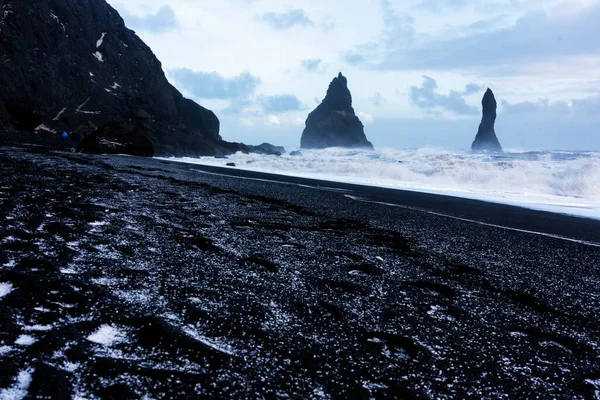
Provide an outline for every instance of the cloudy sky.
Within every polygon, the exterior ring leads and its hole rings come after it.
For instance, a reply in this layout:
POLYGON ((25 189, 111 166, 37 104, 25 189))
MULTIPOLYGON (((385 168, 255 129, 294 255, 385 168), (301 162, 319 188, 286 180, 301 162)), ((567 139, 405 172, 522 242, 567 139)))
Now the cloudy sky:
POLYGON ((186 95, 216 112, 222 123, 222 136, 227 140, 256 144, 265 141, 290 147, 298 146, 306 116, 324 97, 329 82, 341 71, 348 79, 356 111, 365 125, 367 135, 376 147, 419 147, 424 146, 468 148, 477 130, 481 111, 480 99, 488 86, 494 91, 499 104, 499 114, 496 131, 505 148, 600 150, 600 0, 386 0, 369 2, 354 0, 161 0, 109 0, 133 30, 150 46, 161 61, 169 80, 186 95))

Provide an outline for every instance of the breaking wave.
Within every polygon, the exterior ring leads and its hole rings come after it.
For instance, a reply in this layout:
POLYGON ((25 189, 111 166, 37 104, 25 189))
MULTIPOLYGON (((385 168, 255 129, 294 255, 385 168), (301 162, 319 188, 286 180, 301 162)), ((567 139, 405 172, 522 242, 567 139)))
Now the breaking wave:
POLYGON ((205 157, 201 158, 184 158, 175 160, 199 164, 220 166, 233 161, 238 168, 256 171, 402 189, 430 192, 511 204, 531 206, 535 208, 556 211, 553 207, 580 208, 575 214, 590 216, 600 215, 600 152, 539 151, 535 152, 511 151, 501 155, 481 154, 434 148, 408 149, 380 149, 372 151, 331 148, 324 150, 302 150, 302 156, 285 155, 280 157, 238 153, 225 160, 205 157))

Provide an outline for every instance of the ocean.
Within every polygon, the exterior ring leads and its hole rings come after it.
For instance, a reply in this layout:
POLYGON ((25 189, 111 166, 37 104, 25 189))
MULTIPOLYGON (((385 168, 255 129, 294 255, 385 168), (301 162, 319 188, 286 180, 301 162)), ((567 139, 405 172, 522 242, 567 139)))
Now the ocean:
POLYGON ((440 194, 519 206, 527 208, 592 218, 600 220, 600 152, 546 151, 531 151, 509 150, 503 154, 476 154, 467 151, 426 147, 418 149, 379 148, 374 151, 334 148, 322 150, 301 150, 301 156, 273 156, 237 153, 223 160, 211 157, 189 158, 169 158, 168 160, 202 165, 223 166, 227 163, 233 163, 240 169, 341 182, 440 194))

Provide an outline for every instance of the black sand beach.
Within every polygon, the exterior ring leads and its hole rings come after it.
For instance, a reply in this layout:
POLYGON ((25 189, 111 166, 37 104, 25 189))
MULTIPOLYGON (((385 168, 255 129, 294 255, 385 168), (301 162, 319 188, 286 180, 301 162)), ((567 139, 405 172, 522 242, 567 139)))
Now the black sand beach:
POLYGON ((87 156, 42 146, 0 147, 0 286, 10 290, 0 300, 0 392, 24 390, 32 398, 92 398, 294 398, 597 398, 600 388, 600 221, 585 219, 463 199, 342 184, 122 156, 87 156))

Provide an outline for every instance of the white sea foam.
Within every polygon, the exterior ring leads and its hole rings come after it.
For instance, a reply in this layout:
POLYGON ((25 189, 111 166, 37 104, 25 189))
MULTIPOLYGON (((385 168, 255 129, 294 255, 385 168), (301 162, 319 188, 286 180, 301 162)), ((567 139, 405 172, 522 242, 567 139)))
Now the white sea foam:
POLYGON ((94 333, 87 337, 88 340, 95 343, 110 347, 110 346, 127 341, 127 337, 125 332, 117 326, 105 324, 99 327, 94 333))
POLYGON ((522 206, 537 209, 596 218, 600 218, 600 153, 555 151, 531 152, 515 151, 500 155, 473 154, 468 152, 433 148, 411 149, 381 149, 370 151, 331 148, 324 150, 302 150, 302 156, 285 155, 281 157, 238 153, 225 160, 208 157, 194 158, 172 158, 168 160, 205 165, 222 166, 233 161, 239 169, 367 185, 435 193, 522 206))

